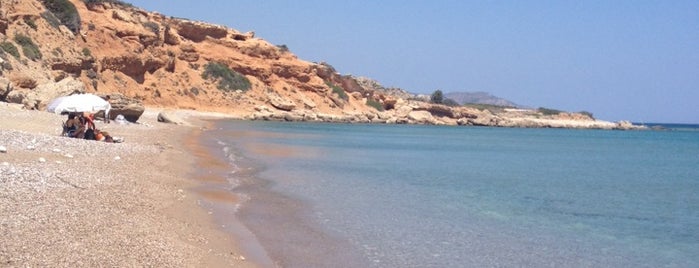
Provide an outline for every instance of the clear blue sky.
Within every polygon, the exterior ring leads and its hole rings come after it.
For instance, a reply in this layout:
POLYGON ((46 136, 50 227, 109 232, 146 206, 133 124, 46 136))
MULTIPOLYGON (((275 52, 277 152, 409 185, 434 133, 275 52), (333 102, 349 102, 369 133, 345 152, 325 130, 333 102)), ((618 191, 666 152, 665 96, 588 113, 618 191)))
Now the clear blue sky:
POLYGON ((301 60, 329 62, 341 73, 374 78, 385 86, 399 87, 414 93, 431 93, 438 88, 444 92, 463 91, 484 91, 526 106, 593 112, 597 118, 616 121, 699 123, 699 1, 660 0, 656 1, 438 1, 367 1, 363 0, 347 1, 318 0, 290 1, 274 0, 258 1, 202 0, 126 0, 137 6, 167 15, 222 24, 243 32, 255 31, 257 36, 277 45, 286 44, 301 60))

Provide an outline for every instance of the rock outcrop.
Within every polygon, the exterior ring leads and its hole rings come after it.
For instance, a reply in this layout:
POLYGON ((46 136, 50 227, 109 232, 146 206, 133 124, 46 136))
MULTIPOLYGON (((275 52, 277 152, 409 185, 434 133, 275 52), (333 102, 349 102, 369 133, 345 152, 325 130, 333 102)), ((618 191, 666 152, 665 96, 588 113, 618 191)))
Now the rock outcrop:
POLYGON ((174 124, 180 125, 184 124, 185 121, 183 119, 176 115, 174 111, 166 110, 162 111, 158 114, 157 119, 158 122, 174 124))
POLYGON ((178 24, 178 34, 184 38, 188 39, 195 42, 202 42, 208 37, 216 39, 221 39, 227 36, 229 31, 227 28, 221 26, 204 23, 196 22, 185 21, 178 24))
POLYGON ((137 122, 140 117, 145 111, 145 107, 141 101, 131 98, 125 96, 119 93, 113 93, 109 94, 99 94, 97 95, 105 99, 109 96, 109 102, 112 108, 110 112, 110 119, 115 119, 118 115, 122 115, 127 121, 132 122, 137 122))

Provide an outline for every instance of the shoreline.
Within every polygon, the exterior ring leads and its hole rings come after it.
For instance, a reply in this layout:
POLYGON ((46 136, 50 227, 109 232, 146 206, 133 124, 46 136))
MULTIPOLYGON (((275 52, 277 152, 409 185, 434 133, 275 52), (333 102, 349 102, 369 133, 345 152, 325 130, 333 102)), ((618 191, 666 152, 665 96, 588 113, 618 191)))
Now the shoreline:
MULTIPOLYGON (((0 154, 0 231, 4 237, 0 249, 0 266, 109 266, 214 267, 232 266, 241 267, 259 267, 255 262, 246 261, 239 241, 223 230, 208 211, 200 204, 200 195, 194 190, 200 183, 191 177, 196 168, 192 153, 182 142, 196 137, 196 126, 181 126, 157 122, 158 109, 147 109, 137 124, 124 125, 97 123, 97 127, 125 139, 124 143, 114 144, 66 138, 59 135, 64 117, 43 111, 24 110, 15 105, 0 102, 0 144, 6 151, 0 154)), ((184 114, 202 118, 208 114, 184 111, 184 114)))
POLYGON ((234 188, 233 192, 248 196, 236 215, 238 220, 251 232, 255 235, 256 242, 263 246, 268 258, 273 260, 274 267, 370 267, 371 265, 359 249, 344 237, 316 221, 312 203, 299 197, 275 189, 277 181, 294 180, 298 179, 285 174, 270 175, 265 173, 275 168, 274 162, 265 162, 268 157, 278 158, 276 162, 293 157, 288 149, 271 144, 261 144, 254 140, 259 137, 274 137, 282 134, 248 127, 248 123, 255 124, 254 122, 244 122, 216 120, 217 127, 209 137, 218 141, 214 148, 227 148, 225 154, 214 154, 222 159, 232 159, 237 170, 232 175, 234 188))
POLYGON ((216 224, 216 228, 231 236, 238 246, 238 250, 242 253, 237 259, 250 262, 262 267, 275 267, 274 262, 268 255, 255 236, 242 222, 237 215, 238 210, 247 197, 234 191, 239 185, 232 176, 239 176, 240 170, 229 162, 222 160, 227 158, 224 152, 216 145, 206 143, 214 140, 205 137, 206 132, 211 130, 215 125, 215 118, 198 115, 193 119, 200 128, 192 131, 186 140, 185 146, 194 159, 193 170, 190 174, 190 179, 197 184, 189 189, 194 194, 198 196, 199 206, 206 211, 216 224))

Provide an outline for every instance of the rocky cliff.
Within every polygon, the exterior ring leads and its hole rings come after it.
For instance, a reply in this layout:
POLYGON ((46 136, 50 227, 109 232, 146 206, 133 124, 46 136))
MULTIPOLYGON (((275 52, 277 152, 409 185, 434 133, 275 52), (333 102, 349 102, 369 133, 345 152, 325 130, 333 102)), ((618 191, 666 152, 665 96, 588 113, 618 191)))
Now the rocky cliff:
POLYGON ((284 46, 277 46, 255 36, 253 32, 244 33, 222 26, 172 17, 147 11, 113 0, 0 0, 0 101, 20 103, 27 109, 43 109, 52 98, 77 92, 90 92, 102 95, 117 94, 149 106, 223 112, 245 119, 309 121, 403 123, 541 127, 590 127, 613 128, 621 125, 597 121, 579 114, 544 115, 533 112, 496 112, 464 107, 449 107, 410 99, 406 92, 396 89, 384 89, 378 82, 339 74, 330 64, 309 62, 299 59, 284 46), (588 122, 586 124, 570 124, 566 121, 588 122))

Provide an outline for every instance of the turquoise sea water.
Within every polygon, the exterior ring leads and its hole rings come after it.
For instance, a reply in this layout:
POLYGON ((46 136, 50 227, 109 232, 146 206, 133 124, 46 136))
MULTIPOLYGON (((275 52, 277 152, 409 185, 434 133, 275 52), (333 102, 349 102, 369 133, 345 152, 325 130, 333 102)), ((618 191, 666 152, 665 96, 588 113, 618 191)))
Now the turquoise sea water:
POLYGON ((215 129, 206 132, 205 139, 217 141, 211 150, 225 151, 231 162, 230 178, 235 187, 232 191, 250 198, 238 211, 240 219, 255 236, 271 259, 283 267, 699 267, 699 131, 621 131, 389 125, 355 125, 269 122, 218 121, 215 129))

